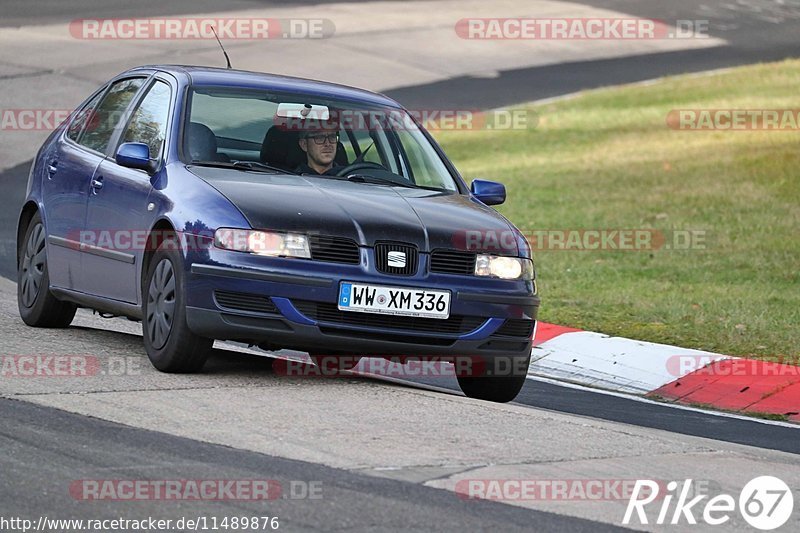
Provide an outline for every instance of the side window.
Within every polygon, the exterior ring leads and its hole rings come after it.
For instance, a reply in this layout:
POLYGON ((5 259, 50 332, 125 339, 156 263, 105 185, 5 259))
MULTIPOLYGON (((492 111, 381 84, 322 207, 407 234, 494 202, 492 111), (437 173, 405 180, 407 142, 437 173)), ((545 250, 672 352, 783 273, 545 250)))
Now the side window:
MULTIPOLYGON (((200 123, 209 127, 218 137, 257 144, 259 150, 267 131, 273 124, 273 119, 279 106, 274 102, 264 100, 261 95, 250 98, 219 94, 215 95, 199 93, 194 93, 191 105, 191 122, 200 123)), ((257 159, 259 154, 254 154, 257 159)))
POLYGON ((409 167, 414 182, 419 185, 433 187, 440 187, 450 190, 457 190, 453 184, 447 184, 443 182, 441 177, 449 174, 448 169, 434 150, 424 139, 421 132, 408 129, 397 131, 397 139, 402 145, 406 158, 405 165, 409 167))
POLYGON ((125 111, 133 98, 145 80, 143 77, 134 79, 122 80, 113 84, 97 108, 95 113, 93 113, 78 141, 82 145, 99 152, 105 152, 106 148, 115 129, 122 119, 125 111))
POLYGON ((171 96, 170 87, 165 83, 156 80, 136 110, 122 138, 122 142, 137 142, 147 144, 150 150, 150 158, 155 159, 160 158, 163 151, 171 96))
POLYGON ((100 91, 97 95, 88 102, 81 110, 76 113, 68 127, 67 132, 67 137, 73 141, 78 142, 79 138, 85 127, 94 114, 94 111, 102 96, 105 91, 100 91))
MULTIPOLYGON (((379 129, 369 131, 363 129, 353 130, 355 137, 355 141, 362 153, 366 150, 366 156, 363 157, 363 161, 377 163, 385 166, 394 173, 398 171, 396 163, 391 158, 387 156, 387 148, 390 155, 391 151, 386 134, 383 130, 379 129)), ((348 142, 343 142, 349 161, 355 160, 355 148, 348 142)), ((340 135, 340 139, 350 139, 344 135, 340 135)))

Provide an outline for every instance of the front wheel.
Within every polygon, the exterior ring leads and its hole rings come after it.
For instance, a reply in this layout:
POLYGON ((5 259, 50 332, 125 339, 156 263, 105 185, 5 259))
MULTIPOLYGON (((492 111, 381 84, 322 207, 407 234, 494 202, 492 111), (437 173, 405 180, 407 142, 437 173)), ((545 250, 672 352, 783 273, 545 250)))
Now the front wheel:
POLYGON ((19 244, 19 258, 17 282, 18 307, 21 318, 27 325, 35 327, 64 328, 70 325, 75 315, 77 307, 70 303, 58 300, 49 290, 49 274, 46 253, 46 235, 40 214, 37 212, 30 221, 23 240, 19 244))
POLYGON ((214 341, 195 335, 188 327, 186 317, 186 301, 182 258, 174 241, 165 241, 154 254, 151 260, 144 285, 143 300, 143 333, 145 349, 153 366, 162 372, 179 373, 197 372, 203 368, 214 341))
POLYGON ((467 397, 500 403, 506 403, 515 399, 525 383, 531 356, 530 352, 527 356, 509 356, 497 357, 488 361, 488 365, 457 364, 457 368, 480 368, 480 375, 476 375, 476 372, 457 372, 457 377, 460 388, 467 397))

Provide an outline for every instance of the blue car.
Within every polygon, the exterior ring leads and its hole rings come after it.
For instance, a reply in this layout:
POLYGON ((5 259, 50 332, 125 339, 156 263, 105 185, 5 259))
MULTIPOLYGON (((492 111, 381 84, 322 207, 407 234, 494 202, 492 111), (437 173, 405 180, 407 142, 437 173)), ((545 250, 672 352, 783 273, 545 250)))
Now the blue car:
POLYGON ((505 202, 504 185, 477 179, 468 186, 431 136, 407 110, 383 95, 330 83, 235 70, 181 66, 143 66, 120 74, 90 96, 43 144, 33 163, 18 226, 18 305, 23 322, 34 327, 68 327, 80 306, 142 322, 145 349, 154 367, 165 372, 201 371, 215 339, 242 342, 268 349, 306 350, 317 364, 333 365, 336 371, 351 369, 361 357, 444 359, 455 363, 459 385, 467 396, 498 402, 512 401, 526 380, 539 303, 530 248, 522 233, 490 206, 505 202))

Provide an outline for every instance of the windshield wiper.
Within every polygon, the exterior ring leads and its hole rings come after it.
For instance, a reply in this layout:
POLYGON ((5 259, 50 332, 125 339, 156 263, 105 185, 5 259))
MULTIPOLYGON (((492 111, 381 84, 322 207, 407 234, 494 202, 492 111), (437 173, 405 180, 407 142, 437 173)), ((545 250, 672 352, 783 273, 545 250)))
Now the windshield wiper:
POLYGON ((194 165, 207 167, 224 168, 230 168, 242 170, 247 170, 259 172, 268 171, 279 173, 295 174, 295 173, 273 166, 258 162, 248 161, 237 161, 233 162, 217 161, 192 161, 189 165, 194 165))
POLYGON ((232 165, 236 168, 244 168, 252 170, 270 170, 282 173, 289 173, 294 174, 294 173, 281 168, 260 162, 248 161, 235 161, 232 165))
POLYGON ((405 187, 414 188, 422 188, 407 181, 398 181, 382 177, 359 174, 352 174, 347 176, 347 180, 352 182, 365 183, 370 182, 380 184, 388 184, 405 187))

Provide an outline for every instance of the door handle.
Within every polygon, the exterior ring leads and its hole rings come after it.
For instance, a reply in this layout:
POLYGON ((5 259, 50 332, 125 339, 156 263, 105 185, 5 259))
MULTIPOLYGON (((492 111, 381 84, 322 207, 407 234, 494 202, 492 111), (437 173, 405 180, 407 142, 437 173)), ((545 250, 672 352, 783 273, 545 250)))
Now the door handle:
POLYGON ((97 190, 102 189, 103 185, 103 180, 102 176, 97 178, 93 178, 91 182, 91 188, 96 191, 97 190))
POLYGON ((49 165, 48 163, 47 170, 48 174, 51 176, 57 172, 57 166, 58 162, 54 160, 49 165))

